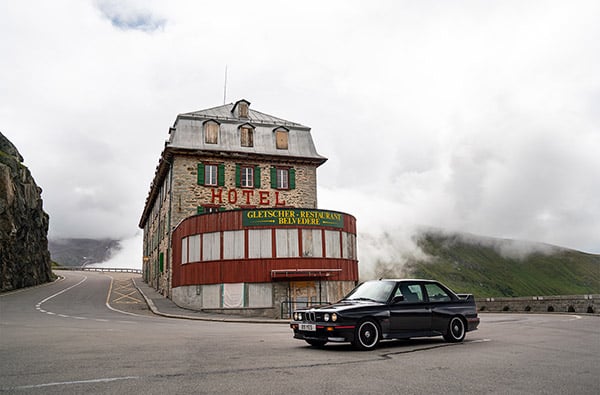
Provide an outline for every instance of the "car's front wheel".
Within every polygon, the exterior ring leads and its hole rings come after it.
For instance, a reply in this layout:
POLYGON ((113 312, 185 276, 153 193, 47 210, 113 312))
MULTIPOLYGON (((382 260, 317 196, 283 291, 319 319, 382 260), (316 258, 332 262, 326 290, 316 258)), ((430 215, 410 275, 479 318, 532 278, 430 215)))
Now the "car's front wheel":
POLYGON ((357 326, 355 332, 355 338, 353 342, 354 346, 361 350, 371 350, 375 348, 378 344, 381 338, 381 333, 378 325, 373 319, 367 319, 360 322, 357 326))
POLYGON ((311 340, 304 339, 311 346, 319 348, 324 346, 327 342, 328 341, 318 340, 309 339, 311 340))
POLYGON ((464 340, 466 333, 466 329, 465 324, 462 318, 456 316, 451 318, 449 322, 446 334, 444 335, 444 339, 449 342, 461 342, 464 340))

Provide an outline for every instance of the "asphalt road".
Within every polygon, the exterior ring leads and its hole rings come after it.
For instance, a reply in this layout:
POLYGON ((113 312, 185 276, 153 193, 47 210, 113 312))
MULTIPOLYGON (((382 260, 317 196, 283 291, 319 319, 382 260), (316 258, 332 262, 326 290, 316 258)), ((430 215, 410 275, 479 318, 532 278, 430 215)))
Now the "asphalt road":
POLYGON ((553 315, 482 314, 480 330, 469 334, 463 344, 446 344, 441 338, 386 342, 373 352, 358 352, 346 345, 329 345, 323 349, 313 349, 301 341, 292 339, 291 330, 284 324, 225 323, 172 319, 151 315, 139 294, 128 287, 130 275, 66 272, 65 279, 54 283, 0 296, 0 393, 62 394, 100 393, 107 394, 216 394, 221 393, 268 394, 369 394, 373 393, 418 394, 494 393, 505 394, 600 394, 600 318, 595 316, 553 315))

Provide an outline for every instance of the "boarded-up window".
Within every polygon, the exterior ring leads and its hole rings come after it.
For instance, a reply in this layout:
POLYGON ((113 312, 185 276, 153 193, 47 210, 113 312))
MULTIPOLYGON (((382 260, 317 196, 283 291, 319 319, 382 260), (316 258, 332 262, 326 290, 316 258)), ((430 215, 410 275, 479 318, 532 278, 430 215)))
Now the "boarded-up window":
POLYGON ((239 308, 244 307, 244 283, 224 283, 223 286, 223 308, 239 308))
POLYGON ((254 283, 250 283, 246 285, 248 292, 248 307, 252 308, 273 307, 272 294, 272 284, 270 283, 258 284, 254 283))
POLYGON ((356 236, 346 232, 342 232, 342 258, 347 259, 356 259, 356 236))
POLYGON ((241 100, 238 104, 239 117, 244 118, 248 118, 248 113, 249 107, 247 103, 242 101, 241 100))
POLYGON ((340 231, 335 231, 325 230, 326 252, 326 258, 341 258, 340 243, 340 231))
POLYGON ((322 234, 321 230, 317 229, 302 229, 302 244, 303 248, 302 257, 323 257, 322 240, 322 234))
POLYGON ((243 229, 238 231, 223 231, 223 259, 244 259, 244 233, 243 229))
POLYGON ((218 283, 214 285, 202 285, 202 308, 217 308, 221 307, 221 287, 218 283))
POLYGON ((200 235, 196 235, 188 237, 189 243, 189 248, 188 252, 189 256, 189 262, 197 262, 201 260, 200 257, 200 235))
POLYGON ((272 258, 272 234, 270 229, 250 229, 248 232, 248 258, 272 258))
POLYGON ((287 150, 288 148, 288 131, 286 130, 277 130, 275 131, 276 143, 276 148, 278 149, 287 150))
POLYGON ((217 144, 218 140, 219 124, 213 121, 209 121, 205 123, 204 124, 205 143, 207 144, 217 144))
POLYGON ((202 243, 203 247, 202 252, 202 260, 205 261, 220 260, 220 232, 214 232, 212 233, 206 233, 202 235, 202 243))
POLYGON ((276 229, 276 257, 299 257, 298 234, 298 229, 276 229))
POLYGON ((253 130, 250 126, 245 126, 240 128, 241 146, 246 147, 253 147, 253 130))
POLYGON ((186 237, 184 238, 182 238, 181 253, 181 263, 184 264, 188 263, 189 262, 188 257, 188 238, 186 237))

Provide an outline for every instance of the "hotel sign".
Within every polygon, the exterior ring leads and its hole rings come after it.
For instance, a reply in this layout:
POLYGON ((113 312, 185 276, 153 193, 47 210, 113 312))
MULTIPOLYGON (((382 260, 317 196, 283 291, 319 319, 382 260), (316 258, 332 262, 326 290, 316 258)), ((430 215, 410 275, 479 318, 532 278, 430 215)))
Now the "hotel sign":
POLYGON ((243 226, 270 226, 289 225, 312 226, 317 226, 343 228, 343 214, 337 212, 318 210, 294 209, 262 209, 258 210, 243 210, 243 226))

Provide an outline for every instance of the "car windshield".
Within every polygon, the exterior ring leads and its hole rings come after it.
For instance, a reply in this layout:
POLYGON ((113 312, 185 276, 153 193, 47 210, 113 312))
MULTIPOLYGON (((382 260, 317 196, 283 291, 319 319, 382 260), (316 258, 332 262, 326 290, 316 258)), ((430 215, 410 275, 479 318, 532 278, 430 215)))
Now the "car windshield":
POLYGON ((346 300, 369 300, 379 302, 386 302, 388 299, 395 285, 395 282, 389 281, 369 281, 361 284, 343 299, 346 300))

